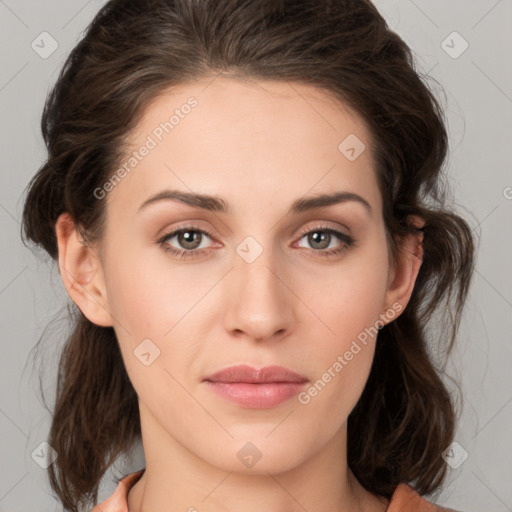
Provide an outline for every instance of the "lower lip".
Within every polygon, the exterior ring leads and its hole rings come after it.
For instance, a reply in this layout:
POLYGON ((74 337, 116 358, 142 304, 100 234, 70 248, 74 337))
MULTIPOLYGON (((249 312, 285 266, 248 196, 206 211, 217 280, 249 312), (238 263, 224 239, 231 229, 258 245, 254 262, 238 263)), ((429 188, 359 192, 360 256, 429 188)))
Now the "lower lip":
POLYGON ((258 409, 270 408, 275 407, 295 396, 303 389, 306 383, 293 383, 289 382, 275 383, 262 383, 258 384, 246 383, 230 383, 206 381, 207 385, 215 392, 224 398, 244 407, 258 409))

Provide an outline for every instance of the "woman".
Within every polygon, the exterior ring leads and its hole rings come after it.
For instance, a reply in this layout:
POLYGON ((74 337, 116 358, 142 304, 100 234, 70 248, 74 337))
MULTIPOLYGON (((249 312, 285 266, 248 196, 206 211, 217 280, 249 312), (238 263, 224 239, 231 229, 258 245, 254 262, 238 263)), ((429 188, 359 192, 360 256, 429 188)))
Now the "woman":
POLYGON ((472 275, 474 250, 469 224, 446 207, 439 179, 448 144, 439 104, 415 71, 409 49, 368 1, 333 1, 149 0, 134 2, 112 0, 103 7, 69 57, 46 104, 42 124, 49 157, 30 184, 24 211, 24 235, 57 259, 63 283, 76 308, 76 323, 61 358, 56 404, 48 442, 59 456, 48 469, 51 484, 67 511, 97 503, 98 484, 109 466, 141 439, 146 467, 121 479, 114 494, 94 509, 141 511, 187 510, 356 511, 440 510, 422 496, 439 490, 447 473, 442 454, 452 441, 457 419, 453 401, 430 357, 430 319, 445 327, 438 342, 452 348, 472 275))

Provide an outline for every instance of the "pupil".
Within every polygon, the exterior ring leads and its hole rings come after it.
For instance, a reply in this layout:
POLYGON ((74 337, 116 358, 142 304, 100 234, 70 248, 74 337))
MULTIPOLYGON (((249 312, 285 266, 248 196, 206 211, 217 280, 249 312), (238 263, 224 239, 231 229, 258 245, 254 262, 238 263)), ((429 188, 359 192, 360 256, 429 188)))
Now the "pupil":
POLYGON ((329 240, 328 240, 330 235, 326 232, 318 231, 319 232, 315 232, 310 235, 310 242, 316 243, 320 243, 321 247, 319 248, 324 248, 328 246, 329 244, 329 240), (327 240, 327 244, 325 243, 322 246, 322 241, 324 242, 327 240))
POLYGON ((197 240, 194 243, 194 235, 197 235, 198 240, 199 239, 199 235, 197 232, 193 231, 186 231, 181 233, 182 240, 183 238, 184 240, 184 246, 187 248, 194 248, 198 245, 197 240), (190 247, 186 244, 190 244, 193 246, 191 247, 190 247))

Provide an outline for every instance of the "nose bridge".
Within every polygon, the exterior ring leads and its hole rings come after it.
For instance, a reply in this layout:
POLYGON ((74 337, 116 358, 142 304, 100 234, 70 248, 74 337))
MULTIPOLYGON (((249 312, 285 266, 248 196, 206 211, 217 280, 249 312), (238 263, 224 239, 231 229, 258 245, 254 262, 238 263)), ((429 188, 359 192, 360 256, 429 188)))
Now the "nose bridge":
POLYGON ((283 268, 276 259, 275 253, 270 245, 264 246, 252 237, 247 237, 237 246, 234 258, 234 266, 229 278, 229 299, 225 317, 226 329, 230 331, 243 331, 250 339, 263 340, 271 337, 275 334, 284 332, 290 329, 294 318, 294 312, 293 295, 285 284, 286 280, 285 276, 280 274, 283 268))

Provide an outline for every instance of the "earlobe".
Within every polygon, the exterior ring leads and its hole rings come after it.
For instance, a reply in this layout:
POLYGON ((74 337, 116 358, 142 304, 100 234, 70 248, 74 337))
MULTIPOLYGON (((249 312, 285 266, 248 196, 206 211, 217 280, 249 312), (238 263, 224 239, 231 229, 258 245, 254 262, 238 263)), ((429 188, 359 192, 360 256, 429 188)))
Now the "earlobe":
POLYGON ((112 326, 113 322, 109 310, 101 263, 95 248, 89 247, 85 244, 71 216, 67 212, 60 215, 55 225, 58 247, 58 259, 59 271, 64 285, 70 297, 88 319, 94 324, 105 327, 112 326))
POLYGON ((400 311, 404 310, 410 300, 423 259, 423 233, 420 229, 425 225, 424 221, 419 217, 414 215, 409 217, 414 226, 418 228, 418 232, 406 236, 402 239, 396 260, 396 264, 394 268, 390 269, 385 304, 386 302, 387 309, 401 305, 400 311))

